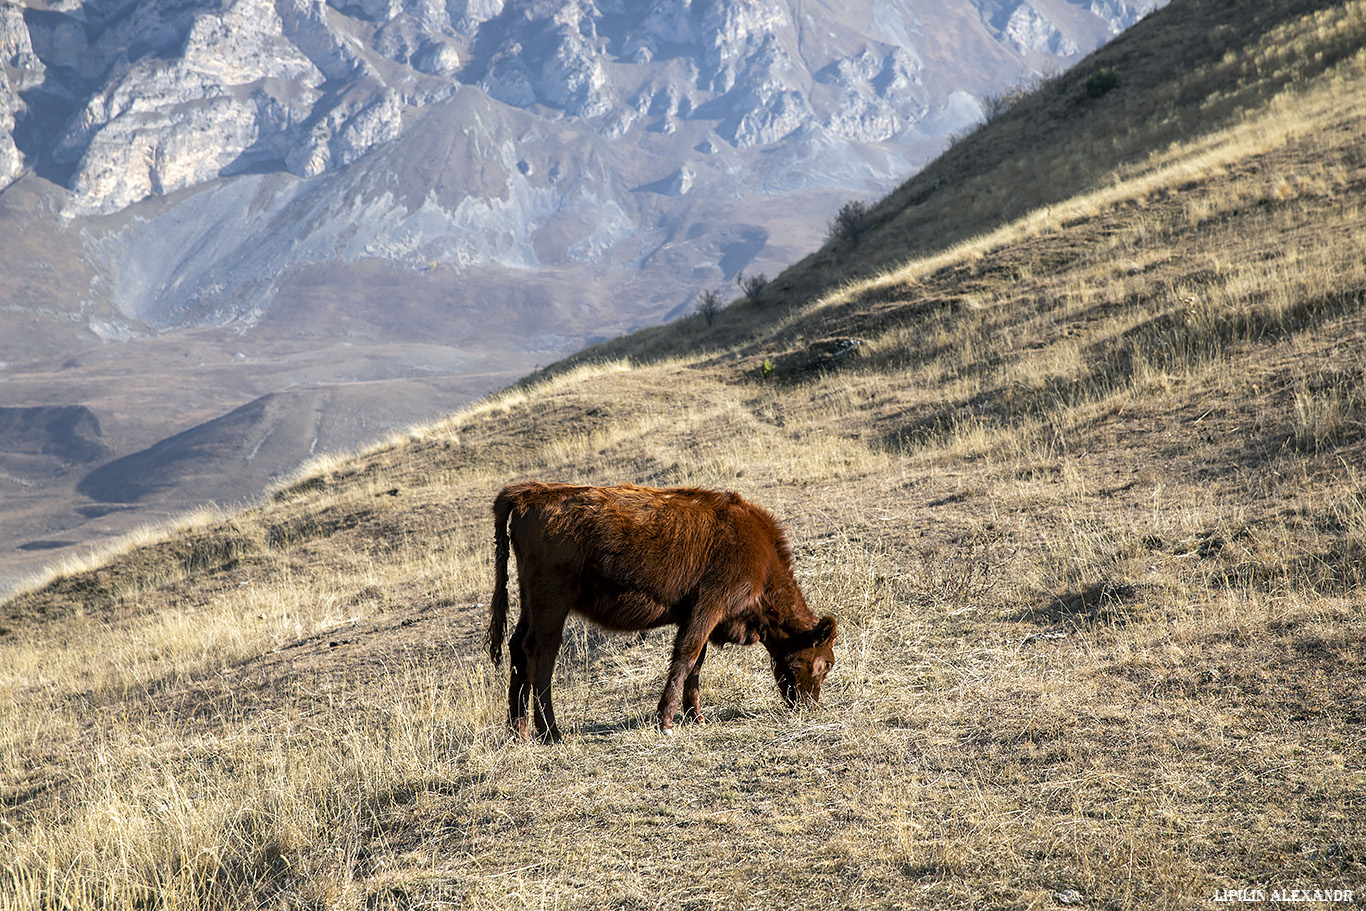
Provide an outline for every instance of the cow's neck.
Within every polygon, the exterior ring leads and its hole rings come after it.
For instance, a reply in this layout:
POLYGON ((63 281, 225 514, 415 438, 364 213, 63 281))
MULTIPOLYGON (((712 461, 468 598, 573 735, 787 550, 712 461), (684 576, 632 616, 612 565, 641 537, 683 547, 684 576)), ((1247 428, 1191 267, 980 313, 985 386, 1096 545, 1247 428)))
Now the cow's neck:
POLYGON ((791 604, 786 611, 780 612, 767 618, 769 622, 760 630, 760 640, 769 651, 775 654, 783 654, 790 650, 792 641, 803 637, 814 629, 818 622, 817 618, 803 602, 798 601, 791 604))

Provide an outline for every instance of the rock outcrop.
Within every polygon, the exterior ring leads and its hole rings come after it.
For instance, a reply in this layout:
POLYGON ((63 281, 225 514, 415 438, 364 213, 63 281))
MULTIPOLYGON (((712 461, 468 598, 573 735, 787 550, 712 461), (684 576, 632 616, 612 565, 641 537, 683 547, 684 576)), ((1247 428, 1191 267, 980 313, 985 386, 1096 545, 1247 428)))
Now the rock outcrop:
POLYGON ((209 181, 257 157, 276 158, 282 149, 296 149, 306 141, 302 127, 323 95, 317 88, 326 79, 320 69, 284 35, 284 24, 271 0, 231 0, 218 10, 159 17, 160 5, 144 1, 138 8, 158 35, 184 30, 172 54, 151 54, 131 63, 106 46, 126 37, 127 28, 111 24, 83 54, 112 61, 102 88, 88 97, 63 126, 51 153, 54 162, 71 166, 72 213, 83 214, 115 211, 148 196, 165 194, 209 181))

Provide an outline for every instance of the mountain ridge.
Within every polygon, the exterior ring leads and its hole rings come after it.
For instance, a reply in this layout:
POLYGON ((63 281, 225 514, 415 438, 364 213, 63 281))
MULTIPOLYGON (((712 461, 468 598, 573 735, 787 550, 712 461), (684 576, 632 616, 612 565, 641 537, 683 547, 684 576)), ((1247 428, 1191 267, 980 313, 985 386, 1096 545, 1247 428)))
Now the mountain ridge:
MULTIPOLYGON (((180 193, 172 214, 203 195, 184 190, 264 169, 315 179, 411 133, 415 116, 431 128, 431 110, 473 90, 491 103, 470 100, 444 118, 453 123, 491 122, 522 109, 530 115, 513 131, 521 144, 534 125, 560 121, 610 140, 653 133, 672 173, 685 166, 694 171, 723 145, 738 153, 801 133, 841 148, 892 141, 944 104, 945 83, 984 85, 983 76, 929 69, 913 44, 901 45, 818 6, 820 19, 801 23, 784 2, 737 4, 715 0, 644 15, 629 5, 508 3, 443 20, 435 4, 306 3, 302 0, 234 0, 216 13, 192 3, 166 10, 156 0, 7 6, 5 80, 28 165, 40 171, 69 167, 67 217, 114 213, 145 199, 180 193), (424 63, 441 47, 461 57, 459 69, 435 70, 424 63), (822 24, 832 30, 835 46, 810 40, 808 33, 822 24), (64 103, 73 111, 67 118, 44 110, 64 103), (686 143, 667 141, 678 129, 689 126, 686 143)), ((480 149, 470 149, 453 173, 433 175, 434 198, 410 199, 400 205, 410 223, 429 201, 454 232, 504 231, 498 220, 466 223, 448 207, 466 200, 485 206, 510 191, 555 189, 512 161, 485 162, 480 149)), ((1020 73, 1051 58, 997 28, 970 3, 939 11, 969 55, 997 54, 997 40, 1018 56, 1012 61, 992 59, 989 68, 1020 73)), ((1119 3, 1106 6, 1110 18, 1062 4, 1064 26, 1097 41, 1153 7, 1119 3)), ((542 261, 518 252, 508 258, 497 248, 425 252, 426 258, 454 264, 500 263, 517 268, 573 261, 573 255, 542 261)), ((867 17, 906 43, 913 38, 899 22, 922 12, 913 4, 867 17)), ((771 186, 811 186, 820 171, 785 167, 767 178, 771 186)), ((225 301, 272 270, 263 267, 227 283, 225 301)), ((221 325, 234 319, 227 311, 215 310, 173 324, 221 325)), ((251 324, 265 308, 260 299, 243 301, 235 318, 251 324)), ((388 252, 340 247, 320 237, 324 257, 388 252)), ((533 205, 519 212, 518 223, 537 224, 549 214, 533 205)), ((1056 31, 1060 28, 1024 2, 1009 5, 1056 31)), ((151 230, 166 216, 158 207, 139 220, 151 230)), ((827 185, 845 191, 863 181, 851 174, 827 185)), ((469 133, 479 144, 497 148, 506 140, 469 133)), ((136 308, 127 295, 114 303, 122 311, 136 308)), ((929 39, 916 19, 919 45, 929 39)), ((535 173, 554 174, 552 160, 535 173)), ((392 161, 400 175, 413 167, 392 161)), ((622 161, 611 172, 628 173, 622 161)))

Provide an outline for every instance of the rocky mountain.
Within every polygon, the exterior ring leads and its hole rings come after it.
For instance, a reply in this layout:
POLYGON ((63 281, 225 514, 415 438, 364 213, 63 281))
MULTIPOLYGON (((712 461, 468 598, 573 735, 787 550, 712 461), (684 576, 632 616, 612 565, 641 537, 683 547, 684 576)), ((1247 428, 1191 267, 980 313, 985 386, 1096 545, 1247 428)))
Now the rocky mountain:
POLYGON ((658 7, 612 0, 444 2, 440 0, 34 0, 4 6, 0 37, 6 77, 0 107, 7 129, 0 175, 12 182, 27 166, 65 188, 60 211, 69 219, 114 213, 151 199, 192 190, 110 236, 119 262, 103 262, 117 310, 157 327, 258 322, 280 290, 276 277, 301 264, 374 258, 405 267, 494 265, 516 269, 620 261, 623 241, 642 262, 662 239, 629 194, 704 195, 702 184, 761 197, 814 189, 866 194, 907 173, 940 141, 978 116, 970 97, 998 91, 1098 44, 1156 4, 1151 0, 1009 0, 1005 2, 801 4, 777 0, 701 0, 658 7), (183 238, 187 223, 205 234, 226 223, 251 225, 250 239, 290 248, 263 255, 263 245, 201 241, 175 258, 151 254, 160 237, 183 238), (383 171, 321 181, 389 145, 383 171), (465 142, 432 162, 433 131, 465 142), (161 260, 156 270, 124 268, 128 257, 161 260))
MULTIPOLYGON (((840 202, 882 194, 982 117, 981 101, 1067 65, 1157 6, 1162 0, 855 0, 683 0, 670 4, 580 0, 2 0, 0 29, 0 400, 13 407, 88 407, 103 425, 112 456, 121 459, 232 412, 240 420, 282 409, 237 409, 295 386, 312 391, 340 383, 396 384, 381 423, 392 427, 439 412, 586 342, 685 312, 703 287, 726 287, 740 272, 774 272, 815 245, 840 202), (138 407, 119 405, 119 382, 137 388, 138 407)), ((129 465, 156 473, 156 458, 144 458, 83 486, 119 501, 188 506, 196 490, 127 477, 129 465), (110 478, 124 478, 138 497, 113 492, 110 478)), ((72 538, 83 512, 46 520, 72 538)), ((73 466, 60 484, 79 503, 80 472, 73 466)), ((328 438, 334 446, 364 443, 359 431, 328 438)), ((276 470, 306 456, 283 452, 276 470)), ((386 401, 372 386, 362 401, 386 401)))

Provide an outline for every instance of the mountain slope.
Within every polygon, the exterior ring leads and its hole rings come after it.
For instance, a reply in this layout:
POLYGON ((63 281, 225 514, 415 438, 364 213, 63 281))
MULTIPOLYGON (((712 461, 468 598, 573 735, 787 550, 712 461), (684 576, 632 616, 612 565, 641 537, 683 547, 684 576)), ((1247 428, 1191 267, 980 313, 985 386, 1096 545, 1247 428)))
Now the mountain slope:
MULTIPOLYGON (((866 263, 868 275, 842 283, 804 262, 776 280, 768 296, 621 341, 634 356, 555 365, 476 405, 353 457, 321 459, 251 510, 197 517, 52 578, 4 604, 3 797, 13 829, 0 834, 0 873, 21 905, 132 903, 152 894, 173 907, 310 904, 346 907, 640 905, 1194 908, 1254 893, 1337 903, 1366 876, 1366 771, 1356 736, 1366 716, 1366 488, 1359 467, 1366 459, 1366 152, 1366 3, 1280 3, 1238 18, 1206 55, 1166 60, 1171 82, 1130 80, 1107 50, 1085 61, 1078 77, 1113 66, 1119 83, 1097 101, 1146 107, 1170 84, 1201 84, 1171 116, 1210 128, 1156 141, 1145 156, 1097 138, 1072 88, 1016 104, 1053 117, 1057 152, 1119 148, 1107 180, 1075 167, 1055 204, 925 248, 896 247, 899 213, 884 200, 876 226, 817 255, 866 263), (838 615, 843 635, 819 710, 782 710, 764 654, 737 647, 708 656, 702 695, 713 724, 659 738, 649 720, 670 647, 668 632, 616 638, 571 624, 555 688, 564 745, 512 745, 503 731, 505 679, 489 671, 483 649, 493 493, 505 481, 526 477, 730 487, 767 506, 788 526, 799 580, 814 608, 838 615), (1272 49, 1300 72, 1283 82, 1263 55, 1261 91, 1238 66, 1272 49), (1186 108, 1233 97, 1238 109, 1204 120, 1186 108)), ((1178 0, 1129 32, 1128 60, 1161 56, 1169 36, 1230 8, 1212 0, 1178 0)), ((934 166, 948 173, 1010 174, 1007 118, 964 138, 934 166)), ((972 182, 940 184, 970 214, 972 182)))

